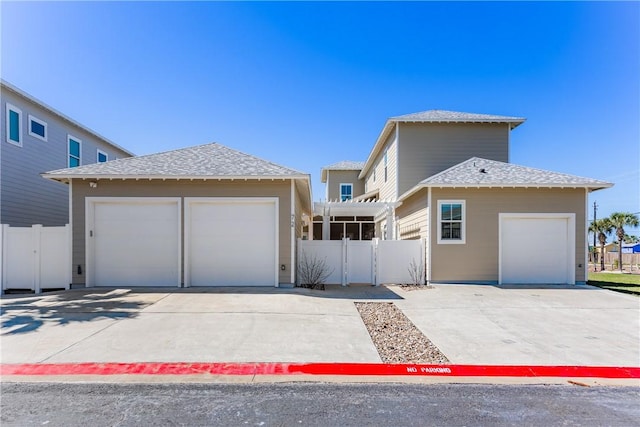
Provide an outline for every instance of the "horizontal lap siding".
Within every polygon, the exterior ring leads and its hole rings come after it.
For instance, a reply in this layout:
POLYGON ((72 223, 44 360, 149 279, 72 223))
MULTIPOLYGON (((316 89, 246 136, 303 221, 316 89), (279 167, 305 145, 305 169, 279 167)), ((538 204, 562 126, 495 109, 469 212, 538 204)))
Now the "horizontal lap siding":
MULTIPOLYGON (((432 252, 432 280, 443 282, 468 281, 485 281, 496 282, 498 278, 498 247, 499 213, 576 213, 576 261, 576 282, 585 281, 585 189, 437 189, 433 188, 432 207, 430 211, 433 216, 432 226, 437 227, 437 204, 440 199, 466 200, 466 244, 437 244, 436 228, 430 237, 432 252)), ((522 242, 522 250, 527 251, 527 242, 522 242)))
POLYGON ((68 189, 67 185, 42 178, 41 173, 67 167, 67 133, 82 140, 82 164, 96 163, 97 148, 107 153, 110 159, 128 157, 126 153, 100 140, 17 94, 2 87, 2 108, 0 134, 0 168, 1 172, 0 189, 0 223, 16 226, 29 226, 35 224, 42 224, 46 226, 60 226, 69 223, 68 189), (22 147, 8 143, 6 139, 6 106, 7 102, 22 110, 22 147), (43 141, 28 134, 30 113, 36 118, 47 123, 47 141, 43 141))
POLYGON ((384 147, 374 161, 372 167, 368 172, 365 179, 366 185, 366 192, 370 192, 379 188, 379 198, 382 200, 395 200, 398 196, 397 191, 397 176, 398 144, 395 138, 395 132, 391 132, 384 144, 384 147), (386 149, 388 153, 388 162, 387 166, 388 178, 386 183, 384 177, 384 154, 386 149), (374 171, 375 170, 376 180, 373 179, 374 171))
POLYGON ((346 184, 350 183, 353 184, 352 191, 353 197, 356 197, 364 193, 364 181, 358 179, 359 171, 347 171, 329 170, 327 173, 327 180, 328 200, 340 200, 340 184, 346 184))
MULTIPOLYGON (((73 187, 73 264, 74 268, 73 283, 85 283, 85 197, 241 197, 277 197, 279 201, 279 216, 278 220, 279 232, 279 265, 285 265, 286 271, 279 270, 279 283, 290 283, 291 255, 291 220, 290 216, 291 208, 290 201, 291 187, 290 180, 263 181, 223 181, 211 180, 207 181, 143 180, 138 181, 132 180, 99 180, 97 188, 89 188, 89 181, 74 180, 73 187), (83 275, 77 275, 77 265, 82 265, 83 275)), ((182 200, 182 208, 184 211, 184 200, 182 200)), ((180 228, 184 231, 184 223, 180 228)), ((248 228, 253 224, 246 224, 248 228)), ((184 235, 182 241, 184 246, 184 235)))
POLYGON ((399 194, 403 194, 421 181, 429 177, 445 170, 472 157, 478 157, 505 162, 509 161, 509 124, 473 123, 399 123, 399 137, 400 141, 399 152, 399 194))
POLYGON ((425 189, 418 192, 405 200, 396 210, 396 215, 398 218, 400 239, 408 239, 427 238, 428 225, 427 220, 428 216, 427 199, 427 190, 425 189))

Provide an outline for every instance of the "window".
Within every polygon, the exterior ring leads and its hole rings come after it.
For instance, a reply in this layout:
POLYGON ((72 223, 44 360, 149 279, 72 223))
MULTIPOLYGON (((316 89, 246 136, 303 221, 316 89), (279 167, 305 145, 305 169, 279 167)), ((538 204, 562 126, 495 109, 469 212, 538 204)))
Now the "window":
POLYGON ((440 200, 438 203, 438 225, 437 236, 439 244, 465 244, 465 201, 457 200, 440 200))
POLYGON ((68 135, 68 167, 76 167, 80 166, 81 162, 81 140, 70 135, 68 135))
POLYGON ((22 146, 22 114, 21 110, 12 105, 8 103, 6 105, 6 136, 7 142, 20 146, 22 146))
POLYGON ((376 180, 376 171, 377 165, 375 165, 373 169, 373 182, 377 181, 376 180))
POLYGON ((341 183, 340 186, 340 200, 342 201, 351 200, 352 198, 352 184, 345 184, 341 183))
POLYGON ((388 176, 388 167, 387 169, 388 161, 388 151, 385 151, 384 156, 384 181, 387 182, 388 176))
POLYGON ((97 152, 97 161, 98 163, 107 162, 108 160, 108 154, 98 149, 97 152))
POLYGON ((28 131, 29 135, 46 142, 47 140, 47 123, 29 114, 29 124, 28 131))

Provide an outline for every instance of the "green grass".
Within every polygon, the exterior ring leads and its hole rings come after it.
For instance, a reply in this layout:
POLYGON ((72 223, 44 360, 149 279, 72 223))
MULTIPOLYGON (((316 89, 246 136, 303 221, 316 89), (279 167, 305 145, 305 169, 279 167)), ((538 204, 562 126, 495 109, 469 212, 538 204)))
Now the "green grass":
POLYGON ((607 273, 594 273, 590 272, 589 275, 588 284, 610 290, 619 292, 628 293, 640 296, 640 275, 607 273))

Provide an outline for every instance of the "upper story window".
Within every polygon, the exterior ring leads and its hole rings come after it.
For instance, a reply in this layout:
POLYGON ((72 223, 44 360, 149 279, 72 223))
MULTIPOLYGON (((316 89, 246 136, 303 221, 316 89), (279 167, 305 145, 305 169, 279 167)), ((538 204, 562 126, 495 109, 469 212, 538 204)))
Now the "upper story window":
POLYGON ((97 152, 97 161, 98 163, 107 162, 108 160, 108 154, 98 149, 97 152))
POLYGON ((341 182, 340 187, 340 200, 342 201, 351 200, 353 196, 352 191, 353 185, 349 183, 350 184, 342 184, 341 182))
POLYGON ((373 182, 377 181, 376 180, 376 171, 377 165, 374 165, 373 170, 373 182))
POLYGON ((388 178, 388 149, 384 154, 384 181, 387 182, 388 178))
POLYGON ((81 145, 82 141, 79 139, 68 134, 68 167, 76 167, 80 166, 81 162, 81 145))
POLYGON ((29 114, 29 125, 28 129, 29 135, 46 142, 47 140, 47 123, 29 114))
POLYGON ((22 146, 22 111, 16 107, 8 103, 6 105, 6 136, 7 142, 20 146, 22 146))
POLYGON ((437 236, 439 244, 464 244, 466 239, 465 220, 465 201, 461 200, 440 200, 438 203, 438 223, 437 236))

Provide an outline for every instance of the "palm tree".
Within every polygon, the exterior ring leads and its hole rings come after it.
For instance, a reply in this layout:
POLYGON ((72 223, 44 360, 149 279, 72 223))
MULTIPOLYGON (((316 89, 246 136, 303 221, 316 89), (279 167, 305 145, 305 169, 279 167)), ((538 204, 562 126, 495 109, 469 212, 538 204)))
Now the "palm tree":
POLYGON ((596 234, 600 245, 600 253, 601 271, 604 271, 605 267, 604 266, 604 246, 606 243, 607 237, 613 230, 613 226, 609 218, 601 218, 603 219, 596 220, 591 223, 588 230, 596 234))
POLYGON ((621 212, 612 213, 608 219, 610 222, 612 227, 616 229, 616 236, 618 239, 618 263, 620 271, 622 271, 622 245, 624 241, 625 234, 624 226, 637 227, 640 223, 640 221, 637 215, 631 213, 621 212))
POLYGON ((624 239, 625 243, 631 243, 631 244, 640 242, 640 238, 638 236, 626 234, 624 239))

